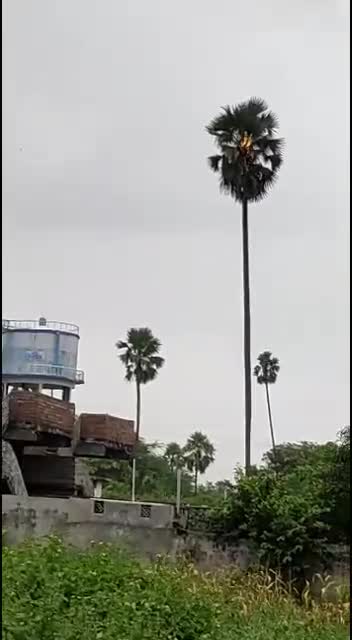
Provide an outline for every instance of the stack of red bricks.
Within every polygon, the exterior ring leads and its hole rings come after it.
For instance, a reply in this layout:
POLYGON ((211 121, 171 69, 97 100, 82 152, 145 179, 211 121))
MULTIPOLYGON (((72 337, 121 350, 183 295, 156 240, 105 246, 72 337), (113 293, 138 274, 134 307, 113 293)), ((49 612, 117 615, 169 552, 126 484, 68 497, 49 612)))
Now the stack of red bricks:
POLYGON ((75 421, 75 405, 41 394, 28 391, 13 391, 10 396, 9 419, 10 426, 25 427, 41 432, 56 433, 63 434, 69 438, 72 438, 74 421, 75 421))
POLYGON ((85 413, 80 415, 80 439, 83 441, 89 441, 100 442, 114 446, 123 447, 134 447, 136 440, 134 429, 134 422, 130 420, 120 418, 106 414, 97 414, 85 413))
MULTIPOLYGON (((9 426, 30 428, 34 431, 61 434, 72 440, 75 420, 75 405, 41 394, 28 391, 14 391, 10 394, 9 411, 9 426)), ((132 448, 136 442, 133 421, 105 414, 82 413, 79 418, 80 440, 101 443, 116 448, 132 448)))

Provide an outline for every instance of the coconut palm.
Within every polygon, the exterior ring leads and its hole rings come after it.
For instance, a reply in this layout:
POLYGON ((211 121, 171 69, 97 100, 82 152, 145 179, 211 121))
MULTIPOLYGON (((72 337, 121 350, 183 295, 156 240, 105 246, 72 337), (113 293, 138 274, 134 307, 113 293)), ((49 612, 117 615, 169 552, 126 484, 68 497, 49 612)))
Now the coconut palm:
MULTIPOLYGON (((164 358, 160 357, 159 352, 161 347, 161 343, 153 334, 149 328, 132 328, 127 332, 127 341, 118 341, 115 346, 119 352, 120 361, 124 364, 126 370, 125 379, 129 382, 135 382, 136 386, 136 440, 139 442, 141 417, 141 386, 156 379, 159 369, 164 365, 164 358)), ((132 479, 132 500, 135 500, 135 491, 136 461, 134 456, 133 460, 132 479)))
POLYGON ((175 442, 170 442, 167 446, 165 450, 164 456, 168 463, 171 471, 182 468, 183 464, 184 464, 183 453, 182 449, 179 444, 175 442))
POLYGON ((271 351, 265 351, 259 355, 257 359, 259 363, 254 369, 254 375, 257 379, 258 384, 265 385, 267 405, 269 422, 273 451, 275 455, 275 447, 276 447, 274 435, 269 389, 269 384, 273 384, 276 382, 280 367, 278 358, 272 356, 271 351))
POLYGON ((197 495, 198 485, 198 478, 199 474, 204 474, 209 465, 215 460, 215 449, 209 440, 207 436, 199 431, 195 431, 188 439, 183 451, 185 462, 189 470, 194 473, 194 491, 197 495))
POLYGON ((220 153, 208 158, 211 169, 219 174, 221 191, 229 195, 242 205, 243 276, 244 326, 244 362, 245 384, 245 465, 247 473, 250 469, 251 459, 250 455, 251 437, 251 354, 250 331, 250 297, 248 229, 248 204, 260 200, 265 197, 275 181, 279 168, 282 163, 282 152, 283 140, 277 137, 278 121, 262 99, 252 98, 234 107, 226 106, 218 116, 212 120, 206 130, 213 136, 220 153))

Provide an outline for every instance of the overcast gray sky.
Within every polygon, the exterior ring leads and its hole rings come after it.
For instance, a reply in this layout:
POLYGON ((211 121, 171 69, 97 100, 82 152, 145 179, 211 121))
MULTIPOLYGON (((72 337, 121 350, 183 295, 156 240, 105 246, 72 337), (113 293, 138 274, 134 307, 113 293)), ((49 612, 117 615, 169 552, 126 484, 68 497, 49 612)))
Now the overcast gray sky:
MULTIPOLYGON (((134 418, 134 388, 126 383, 113 345, 132 326, 149 326, 162 342, 166 364, 156 382, 144 388, 142 434, 148 440, 184 442, 193 429, 205 431, 217 448, 217 460, 208 474, 209 479, 229 478, 236 463, 243 462, 244 400, 243 388, 242 289, 240 207, 218 192, 217 178, 207 169, 206 158, 214 149, 204 127, 224 104, 239 102, 253 95, 263 97, 280 118, 281 133, 286 139, 285 162, 279 181, 267 200, 250 208, 250 248, 252 299, 252 360, 266 348, 281 359, 280 377, 272 392, 273 412, 278 441, 334 439, 336 432, 349 422, 349 243, 348 53, 349 43, 347 0, 251 0, 240 2, 225 0, 3 0, 3 316, 12 319, 45 317, 79 324, 81 331, 79 366, 86 371, 86 384, 73 393, 78 410, 106 412, 134 418)), ((270 443, 263 388, 253 386, 253 458, 257 462, 270 443)))

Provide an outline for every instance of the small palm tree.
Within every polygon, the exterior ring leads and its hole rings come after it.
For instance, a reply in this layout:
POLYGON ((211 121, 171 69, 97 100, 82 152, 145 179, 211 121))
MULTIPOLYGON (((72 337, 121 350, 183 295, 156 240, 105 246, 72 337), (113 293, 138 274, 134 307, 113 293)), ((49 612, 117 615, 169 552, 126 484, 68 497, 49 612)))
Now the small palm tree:
POLYGON ((126 341, 118 341, 116 347, 120 353, 119 358, 124 365, 126 372, 125 379, 129 382, 134 381, 136 385, 136 440, 139 440, 140 431, 141 409, 141 386, 156 379, 159 369, 164 365, 164 358, 159 356, 161 345, 160 341, 154 336, 149 328, 131 328, 128 332, 126 341))
MULTIPOLYGON (((149 328, 131 328, 128 332, 126 341, 118 341, 115 346, 119 352, 120 361, 124 364, 126 372, 125 377, 128 382, 134 381, 136 385, 136 439, 138 444, 140 434, 141 412, 141 386, 156 379, 159 369, 164 365, 164 358, 159 356, 161 345, 160 341, 155 337, 149 328)), ((132 501, 135 501, 136 461, 135 454, 132 461, 132 501)))
POLYGON ((196 430, 188 439, 183 451, 185 461, 189 470, 194 473, 194 491, 197 495, 198 485, 198 478, 199 474, 204 474, 209 465, 215 460, 215 449, 206 435, 196 430))
POLYGON ((164 456, 168 463, 171 471, 182 468, 184 463, 183 454, 182 449, 179 444, 175 442, 170 442, 167 446, 165 450, 164 456))
POLYGON ((278 121, 262 99, 253 98, 234 107, 226 106, 220 115, 213 119, 206 131, 214 137, 220 153, 208 158, 211 169, 219 174, 221 190, 242 204, 243 271, 244 329, 245 412, 245 467, 248 474, 251 464, 250 454, 251 438, 251 354, 250 331, 250 299, 248 221, 248 203, 258 201, 265 197, 275 181, 282 159, 283 140, 277 137, 278 121))
POLYGON ((265 385, 269 421, 273 451, 275 455, 276 442, 275 442, 271 408, 269 389, 269 384, 273 384, 276 382, 280 367, 278 358, 272 357, 272 353, 269 351, 265 351, 259 355, 257 359, 259 363, 254 369, 254 375, 257 379, 258 384, 265 385))

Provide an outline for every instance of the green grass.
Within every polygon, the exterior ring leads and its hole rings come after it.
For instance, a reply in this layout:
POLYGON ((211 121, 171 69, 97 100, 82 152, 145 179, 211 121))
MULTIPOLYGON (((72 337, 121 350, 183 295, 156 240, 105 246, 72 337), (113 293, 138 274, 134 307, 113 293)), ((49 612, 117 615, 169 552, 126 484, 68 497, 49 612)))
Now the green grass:
POLYGON ((346 640, 348 633, 348 608, 345 603, 313 605, 307 599, 300 605, 291 598, 277 580, 263 573, 248 575, 228 571, 214 575, 198 573, 195 568, 182 562, 173 564, 161 559, 153 564, 141 563, 115 548, 97 545, 85 553, 66 548, 54 537, 41 544, 29 543, 15 548, 3 547, 3 640, 255 640, 346 640))

